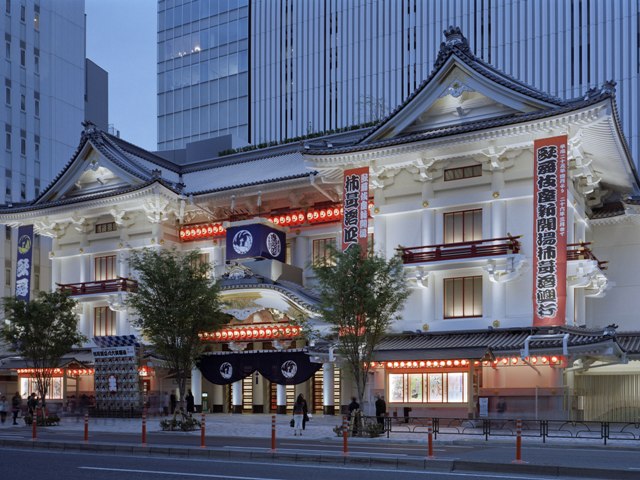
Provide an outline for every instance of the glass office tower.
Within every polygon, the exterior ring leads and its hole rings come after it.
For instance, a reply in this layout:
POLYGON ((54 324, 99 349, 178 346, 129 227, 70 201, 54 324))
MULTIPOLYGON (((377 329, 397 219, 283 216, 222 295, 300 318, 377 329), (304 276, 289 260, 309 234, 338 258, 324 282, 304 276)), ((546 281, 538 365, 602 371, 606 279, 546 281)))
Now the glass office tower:
POLYGON ((176 0, 159 0, 158 5, 158 150, 180 149, 190 142, 229 134, 233 136, 234 146, 245 145, 249 140, 248 64, 249 48, 249 0, 184 1, 176 0))
POLYGON ((460 26, 475 55, 507 73, 542 90, 564 98, 574 98, 607 80, 615 80, 623 127, 636 161, 640 161, 640 0, 216 0, 159 0, 159 149, 184 145, 185 141, 232 133, 254 145, 369 122, 385 115, 415 90, 431 71, 446 27, 453 25, 460 26))

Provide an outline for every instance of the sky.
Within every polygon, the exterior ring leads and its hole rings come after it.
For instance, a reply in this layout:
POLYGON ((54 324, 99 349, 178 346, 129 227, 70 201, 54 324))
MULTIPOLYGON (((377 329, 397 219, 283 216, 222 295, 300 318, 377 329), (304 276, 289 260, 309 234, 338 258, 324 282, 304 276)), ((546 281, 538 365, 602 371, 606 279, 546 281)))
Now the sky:
POLYGON ((156 52, 157 30, 157 0, 85 0, 86 20, 86 39, 87 57, 109 73, 109 122, 119 131, 122 138, 148 150, 157 150, 157 126, 156 117, 157 107, 156 52))

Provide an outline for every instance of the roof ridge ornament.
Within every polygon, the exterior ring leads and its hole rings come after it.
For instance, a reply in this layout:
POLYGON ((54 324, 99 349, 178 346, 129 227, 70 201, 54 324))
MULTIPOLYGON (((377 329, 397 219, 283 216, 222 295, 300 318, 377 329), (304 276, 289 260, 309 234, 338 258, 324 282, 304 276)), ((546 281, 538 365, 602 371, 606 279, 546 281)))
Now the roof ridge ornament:
POLYGON ((590 100, 598 97, 604 95, 615 95, 617 82, 613 80, 607 80, 600 86, 593 87, 588 90, 585 95, 584 100, 590 100))
POLYGON ((441 45, 441 49, 448 48, 457 48, 467 53, 470 53, 470 49, 468 41, 462 32, 460 27, 456 26, 450 26, 444 30, 445 40, 441 45))

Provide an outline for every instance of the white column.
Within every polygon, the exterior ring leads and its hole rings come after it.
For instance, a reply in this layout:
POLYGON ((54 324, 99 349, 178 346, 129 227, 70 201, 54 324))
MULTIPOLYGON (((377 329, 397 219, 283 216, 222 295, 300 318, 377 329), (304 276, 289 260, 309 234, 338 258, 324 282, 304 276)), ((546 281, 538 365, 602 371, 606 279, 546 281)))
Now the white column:
POLYGON ((328 415, 335 415, 334 394, 335 389, 334 368, 334 363, 327 362, 323 364, 323 414, 328 415))
MULTIPOLYGON (((388 256, 387 252, 386 237, 386 218, 381 215, 374 214, 373 219, 374 228, 374 232, 375 252, 382 252, 386 256, 388 256)), ((391 254, 392 256, 394 252, 392 250, 391 254)))
MULTIPOLYGON (((491 230, 490 232, 491 238, 500 238, 505 237, 508 232, 506 231, 506 202, 502 200, 494 200, 491 204, 491 230)), ((519 232, 510 232, 509 233, 516 234, 519 232)))
POLYGON ((129 323, 129 316, 127 308, 121 310, 116 313, 117 319, 117 328, 116 333, 119 335, 126 335, 131 334, 131 327, 129 323))
POLYGON ((51 286, 51 290, 54 291, 57 289, 56 283, 61 283, 61 260, 54 257, 51 260, 51 279, 52 281, 51 286))
POLYGON ((503 324, 506 313, 506 285, 503 283, 494 283, 490 283, 491 287, 492 299, 492 307, 494 320, 499 320, 502 327, 507 326, 503 324))
POLYGON ((426 209, 422 211, 422 238, 421 245, 425 246, 428 245, 434 245, 440 243, 435 241, 436 232, 435 231, 435 211, 432 209, 426 209))
POLYGON ((221 276, 224 271, 224 260, 222 257, 222 247, 218 245, 214 246, 212 251, 211 258, 213 265, 213 269, 215 277, 218 278, 221 276))
POLYGON ((265 380, 260 373, 256 371, 252 374, 253 388, 252 407, 254 413, 264 413, 264 388, 265 380))
POLYGON ((496 192, 500 193, 500 191, 504 188, 505 184, 504 175, 504 169, 497 169, 492 171, 492 192, 496 192))
POLYGON ((276 393, 277 414, 286 414, 286 385, 277 384, 276 393))
POLYGON ((309 239, 304 236, 295 236, 295 242, 293 246, 292 257, 292 262, 294 266, 304 269, 310 261, 309 244, 309 239))
POLYGON ((80 255, 80 282, 86 282, 90 281, 90 276, 91 272, 90 265, 90 255, 80 255))
POLYGON ((194 397, 195 412, 201 412, 202 402, 202 376, 201 371, 197 368, 193 368, 191 372, 191 390, 194 397))
POLYGON ((212 413, 222 413, 224 409, 224 390, 222 385, 213 384, 212 401, 212 405, 210 406, 212 413))
POLYGON ((232 398, 232 413, 242 413, 242 379, 233 383, 231 388, 232 398))

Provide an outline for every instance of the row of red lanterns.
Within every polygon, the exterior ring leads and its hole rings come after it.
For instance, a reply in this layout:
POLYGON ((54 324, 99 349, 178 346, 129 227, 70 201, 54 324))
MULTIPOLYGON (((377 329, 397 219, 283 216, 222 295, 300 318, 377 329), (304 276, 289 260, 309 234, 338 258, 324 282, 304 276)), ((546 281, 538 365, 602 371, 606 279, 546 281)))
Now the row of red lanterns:
POLYGON ((309 209, 306 213, 302 211, 287 213, 283 213, 279 215, 270 216, 268 220, 276 225, 287 226, 293 226, 302 224, 306 222, 313 224, 314 223, 321 223, 338 221, 342 218, 343 212, 343 208, 335 205, 324 208, 314 209, 309 209))
POLYGON ((376 362, 371 362, 369 367, 374 368, 378 367, 381 368, 422 368, 445 367, 456 367, 467 366, 470 362, 464 359, 458 359, 454 360, 412 361, 376 362))
POLYGON ((483 361, 483 365, 486 366, 492 365, 496 366, 500 365, 504 366, 511 365, 526 365, 530 364, 534 365, 538 364, 545 365, 554 365, 562 363, 562 356, 553 356, 533 356, 523 359, 519 357, 509 357, 497 358, 491 362, 489 361, 483 361))
POLYGON ((221 223, 217 223, 213 224, 208 224, 196 225, 181 227, 179 231, 180 239, 184 241, 213 237, 223 236, 225 234, 226 230, 221 223))
MULTIPOLYGON (((423 368, 446 367, 461 367, 470 365, 470 360, 459 359, 454 360, 401 361, 385 362, 370 362, 370 368, 423 368)), ((483 366, 533 365, 557 365, 562 363, 563 358, 560 356, 533 356, 522 359, 518 357, 504 357, 498 358, 492 361, 482 361, 483 366)), ((476 366, 480 365, 480 361, 473 361, 476 366)))
POLYGON ((248 340, 255 340, 285 338, 292 338, 298 336, 301 332, 300 327, 294 326, 281 327, 275 326, 270 327, 247 327, 223 329, 215 332, 206 332, 199 334, 200 338, 207 340, 217 341, 248 340))

